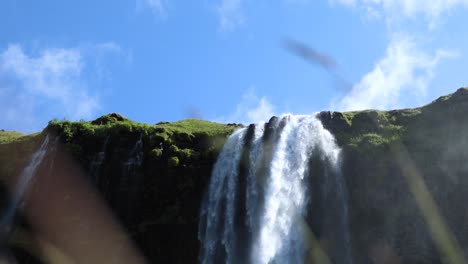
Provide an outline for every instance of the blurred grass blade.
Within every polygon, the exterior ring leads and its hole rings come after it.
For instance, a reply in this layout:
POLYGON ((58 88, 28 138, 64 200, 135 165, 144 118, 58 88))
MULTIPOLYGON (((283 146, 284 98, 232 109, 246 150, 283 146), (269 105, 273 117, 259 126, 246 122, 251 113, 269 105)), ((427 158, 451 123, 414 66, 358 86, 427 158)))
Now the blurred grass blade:
POLYGON ((444 263, 455 264, 460 264, 467 263, 461 249, 452 233, 446 224, 431 194, 426 185, 422 176, 412 160, 404 146, 400 143, 396 143, 391 149, 397 161, 408 184, 410 190, 414 196, 417 204, 428 225, 435 244, 437 248, 443 257, 442 259, 444 263))

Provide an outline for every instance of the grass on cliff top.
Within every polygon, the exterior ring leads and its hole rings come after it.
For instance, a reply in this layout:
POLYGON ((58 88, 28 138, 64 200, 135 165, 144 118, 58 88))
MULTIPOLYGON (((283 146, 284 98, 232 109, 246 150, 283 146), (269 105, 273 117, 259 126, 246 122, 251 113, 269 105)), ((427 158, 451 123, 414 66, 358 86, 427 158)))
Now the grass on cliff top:
POLYGON ((0 144, 8 143, 13 141, 24 136, 24 134, 16 131, 10 131, 0 130, 0 144))
POLYGON ((356 111, 344 112, 342 113, 344 118, 348 125, 352 126, 353 125, 353 121, 361 116, 368 116, 374 119, 375 123, 376 122, 380 120, 384 121, 383 120, 387 121, 387 113, 386 111, 376 110, 364 110, 360 111, 356 111))
POLYGON ((20 132, 14 131, 5 131, 0 130, 0 145, 7 145, 11 143, 22 143, 34 141, 41 133, 42 132, 38 132, 29 134, 24 134, 20 132))
POLYGON ((159 123, 154 126, 156 127, 165 129, 169 131, 176 132, 183 132, 193 134, 197 134, 202 133, 210 136, 217 135, 224 135, 232 133, 234 129, 240 126, 234 126, 212 122, 203 120, 195 119, 187 119, 176 122, 172 123, 159 123))
POLYGON ((90 142, 96 142, 107 140, 110 136, 111 140, 118 138, 124 141, 134 141, 141 137, 144 142, 145 148, 149 155, 156 160, 167 160, 168 166, 172 168, 180 166, 189 166, 193 160, 202 157, 215 157, 222 147, 226 139, 234 130, 238 129, 242 125, 230 124, 223 124, 207 121, 195 119, 188 119, 175 122, 162 122, 152 125, 135 122, 125 118, 117 114, 110 114, 89 122, 82 121, 76 122, 54 120, 50 122, 47 130, 52 131, 65 141, 71 152, 77 157, 81 157, 83 147, 90 142))
POLYGON ((411 109, 403 109, 405 110, 389 111, 370 110, 346 112, 342 113, 342 118, 349 128, 348 130, 337 134, 337 138, 353 147, 366 151, 372 148, 379 147, 383 147, 387 146, 393 142, 400 140, 401 136, 405 129, 404 120, 418 112, 411 109))
POLYGON ((89 122, 84 121, 76 122, 53 120, 49 124, 48 129, 50 129, 62 137, 67 143, 73 139, 78 137, 85 138, 104 138, 110 135, 115 135, 120 136, 132 134, 141 134, 146 138, 153 139, 164 142, 168 141, 188 142, 192 139, 197 136, 213 137, 220 136, 225 137, 229 135, 241 125, 229 125, 195 119, 188 119, 176 122, 162 122, 152 125, 135 122, 125 118, 117 114, 110 114, 89 122))
POLYGON ((462 106, 457 106, 466 103, 468 99, 468 89, 462 88, 451 94, 442 96, 428 104, 417 108, 385 111, 375 110, 365 110, 359 111, 343 112, 341 117, 342 121, 346 123, 348 127, 346 132, 338 133, 337 136, 341 141, 358 148, 366 150, 369 147, 383 147, 401 140, 412 141, 416 137, 421 137, 421 135, 427 128, 431 128, 433 123, 437 123, 436 120, 443 118, 452 118, 457 114, 456 110, 463 114, 462 110, 467 108, 462 106))

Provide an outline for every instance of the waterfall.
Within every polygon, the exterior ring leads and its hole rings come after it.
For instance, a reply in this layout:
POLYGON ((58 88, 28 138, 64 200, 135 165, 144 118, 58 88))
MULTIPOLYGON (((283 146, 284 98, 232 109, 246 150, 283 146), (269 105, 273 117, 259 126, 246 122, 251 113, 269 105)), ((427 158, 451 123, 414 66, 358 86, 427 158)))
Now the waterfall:
POLYGON ((11 200, 2 219, 1 226, 8 229, 12 222, 15 215, 16 210, 20 205, 31 183, 40 164, 41 164, 47 153, 49 142, 49 135, 47 135, 39 149, 33 154, 27 166, 23 170, 20 176, 16 185, 13 190, 11 200))
POLYGON ((133 147, 129 154, 127 162, 125 164, 125 168, 126 166, 128 172, 130 173, 135 167, 139 167, 141 164, 143 160, 143 140, 142 142, 143 137, 143 133, 142 131, 138 140, 133 147))
POLYGON ((99 171, 101 166, 104 161, 105 157, 105 153, 109 139, 110 136, 107 136, 101 149, 101 151, 96 154, 91 162, 89 173, 89 175, 96 185, 99 181, 99 171))
POLYGON ((139 138, 134 145, 129 153, 127 160, 124 164, 124 169, 122 172, 122 176, 119 183, 119 188, 121 195, 124 200, 119 202, 122 207, 122 210, 126 212, 122 218, 126 221, 135 217, 138 217, 138 211, 140 207, 140 203, 138 199, 141 197, 141 193, 139 190, 144 183, 143 180, 143 174, 141 171, 141 166, 143 162, 144 157, 143 150, 143 132, 141 132, 139 138))
POLYGON ((241 129, 233 133, 229 138, 223 148, 214 167, 210 184, 209 185, 209 191, 202 208, 202 218, 206 220, 200 223, 200 238, 203 247, 200 258, 202 263, 216 263, 224 259, 226 263, 233 263, 233 256, 232 252, 234 243, 233 230, 234 205, 233 203, 239 162, 241 157, 241 152, 246 129, 241 129))
POLYGON ((199 237, 201 244, 200 263, 305 263, 310 247, 300 223, 307 217, 309 205, 313 203, 324 203, 330 200, 337 201, 332 208, 341 212, 329 214, 337 218, 335 228, 341 235, 332 237, 340 240, 339 246, 331 252, 334 263, 352 263, 351 258, 347 217, 348 210, 346 188, 339 166, 340 151, 333 137, 315 116, 301 116, 285 115, 279 120, 272 119, 269 123, 262 123, 237 130, 228 139, 222 150, 214 167, 208 189, 202 205, 200 214, 199 237), (326 184, 310 182, 309 165, 313 155, 318 156, 325 167, 330 168, 330 173, 319 178, 325 178, 326 184), (312 201, 310 184, 327 186, 325 198, 320 201, 312 201))

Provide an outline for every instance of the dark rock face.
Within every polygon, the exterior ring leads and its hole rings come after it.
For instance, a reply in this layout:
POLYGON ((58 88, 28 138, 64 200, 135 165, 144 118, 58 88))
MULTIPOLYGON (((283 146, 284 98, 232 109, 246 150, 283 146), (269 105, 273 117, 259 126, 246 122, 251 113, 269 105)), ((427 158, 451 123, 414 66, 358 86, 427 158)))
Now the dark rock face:
MULTIPOLYGON (((457 254, 468 256, 468 211, 466 204, 468 195, 468 89, 462 88, 451 95, 442 97, 421 108, 388 111, 332 112, 320 112, 318 117, 326 128, 334 135, 342 150, 342 170, 349 196, 349 213, 353 263, 443 263, 457 258, 457 254)), ((84 171, 88 171, 97 155, 102 150, 107 137, 108 143, 104 150, 105 157, 98 169, 97 177, 89 180, 98 190, 132 239, 151 263, 196 263, 199 250, 198 233, 199 208, 216 158, 227 136, 240 125, 234 124, 226 125, 227 130, 215 130, 201 133, 184 131, 184 125, 171 127, 171 123, 162 123, 149 130, 141 130, 127 124, 128 120, 117 114, 111 114, 91 122, 94 126, 116 124, 112 131, 103 130, 99 127, 80 127, 70 132, 68 126, 57 126, 54 131, 60 135, 63 143, 84 171), (142 134, 141 165, 128 170, 129 155, 142 134)), ((29 156, 40 145, 43 134, 6 144, 0 144, 0 174, 2 182, 11 182, 26 164, 29 156)), ((271 159, 272 145, 276 140, 273 128, 285 126, 278 117, 272 117, 265 125, 264 141, 266 151, 259 159, 271 159)), ((320 238, 321 218, 309 213, 308 220, 312 231, 320 238)), ((324 169, 317 160, 311 159, 309 170, 320 174, 324 169)), ((254 124, 248 127, 246 143, 254 130, 254 124)), ((312 191, 319 178, 311 178, 309 184, 312 191)), ((324 208, 315 208, 312 202, 310 212, 320 212, 324 208)), ((311 199, 320 199, 320 194, 314 192, 311 199)), ((248 160, 248 153, 244 153, 241 160, 248 160)), ((22 227, 25 221, 19 216, 22 227)), ((268 168, 259 168, 266 173, 268 168)), ((6 196, 3 189, 1 197, 6 196)))
POLYGON ((128 120, 128 119, 117 113, 110 113, 112 114, 105 115, 91 122, 91 124, 96 125, 104 125, 110 123, 123 121, 128 120))
POLYGON ((371 111, 356 112, 353 116, 349 130, 352 136, 362 138, 351 141, 350 136, 342 133, 343 121, 324 114, 320 114, 325 126, 335 135, 343 150, 342 168, 346 179, 350 197, 350 226, 355 263, 441 263, 448 259, 454 259, 441 244, 445 237, 437 231, 444 229, 452 242, 450 247, 458 248, 461 254, 468 256, 468 215, 465 208, 468 186, 468 162, 468 119, 466 115, 468 108, 468 90, 462 88, 450 96, 442 97, 430 104, 419 109, 398 110, 385 112, 371 111), (436 222, 438 215, 443 219, 442 228, 436 222))
POLYGON ((317 117, 321 120, 323 125, 327 130, 332 131, 339 131, 343 133, 349 133, 351 128, 351 127, 347 122, 345 118, 342 113, 339 112, 323 111, 319 113, 317 117))
MULTIPOLYGON (((149 263, 196 263, 199 249, 198 240, 198 218, 201 201, 217 156, 226 139, 238 126, 229 126, 202 121, 188 121, 176 123, 166 123, 154 126, 132 123, 128 120, 119 121, 119 115, 112 114, 100 118, 101 122, 81 123, 72 123, 68 122, 52 124, 40 135, 19 140, 8 144, 0 145, 0 166, 1 186, 10 185, 26 166, 31 155, 40 145, 46 134, 53 135, 75 160, 83 172, 83 177, 99 191, 99 195, 112 211, 129 237, 141 251, 149 263), (104 122, 108 117, 117 119, 108 124, 104 122)), ((49 158, 49 162, 40 165, 53 171, 56 164, 49 158)), ((0 211, 3 212, 7 199, 2 199, 0 211)), ((19 213, 17 221, 22 222, 26 221, 19 213)), ((7 193, 2 187, 0 194, 5 197, 7 193)), ((16 244, 9 243, 16 252, 16 244)), ((20 258, 25 259, 24 254, 19 254, 20 258)))

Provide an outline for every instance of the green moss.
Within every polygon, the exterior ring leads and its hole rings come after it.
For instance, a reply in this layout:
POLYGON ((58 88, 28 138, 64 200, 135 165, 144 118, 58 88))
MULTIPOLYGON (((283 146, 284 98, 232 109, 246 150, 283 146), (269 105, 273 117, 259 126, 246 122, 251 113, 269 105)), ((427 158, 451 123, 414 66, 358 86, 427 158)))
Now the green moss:
POLYGON ((9 131, 1 130, 0 133, 0 144, 8 143, 13 141, 19 138, 24 136, 24 134, 19 132, 13 131, 9 131))
POLYGON ((171 123, 161 123, 153 126, 136 122, 126 119, 121 120, 113 118, 111 123, 102 121, 110 119, 109 114, 98 119, 90 122, 72 122, 65 120, 59 121, 55 119, 50 122, 48 128, 52 130, 64 138, 67 143, 73 138, 78 137, 104 137, 107 135, 116 135, 120 136, 125 134, 142 133, 146 136, 151 144, 158 144, 162 143, 171 144, 184 148, 189 145, 193 145, 192 142, 195 138, 206 137, 213 137, 220 136, 225 137, 231 134, 236 129, 240 126, 233 126, 195 119, 189 119, 171 123))
POLYGON ((175 145, 170 145, 168 148, 168 154, 171 155, 177 155, 179 151, 179 148, 175 145))
POLYGON ((348 125, 346 128, 338 131, 333 131, 339 143, 363 149, 367 151, 370 146, 378 147, 383 146, 395 141, 400 140, 401 136, 405 129, 402 123, 402 120, 416 113, 412 111, 388 111, 367 110, 363 111, 346 112, 341 115, 348 125))
POLYGON ((355 146, 368 148, 375 147, 379 147, 389 143, 391 140, 379 134, 372 133, 368 133, 366 134, 361 135, 358 137, 352 138, 350 143, 355 146))
POLYGON ((187 119, 172 123, 163 123, 155 125, 156 128, 165 129, 166 133, 170 133, 170 132, 179 134, 182 137, 188 137, 199 134, 209 135, 211 136, 223 134, 225 135, 231 134, 235 129, 241 126, 230 126, 223 124, 207 121, 195 119, 187 119))
POLYGON ((168 161, 168 165, 170 168, 174 168, 178 166, 179 164, 179 158, 175 156, 171 157, 170 157, 168 161))
MULTIPOLYGON (((408 146, 421 146, 420 142, 431 142, 431 138, 443 138, 450 137, 448 134, 449 128, 459 123, 464 123, 466 115, 466 110, 468 106, 468 89, 461 88, 452 94, 441 97, 427 105, 418 108, 387 111, 370 110, 347 112, 341 113, 340 118, 344 120, 349 127, 337 126, 337 131, 332 131, 341 145, 348 145, 354 148, 361 152, 370 151, 374 149, 385 149, 390 145, 396 142, 400 142, 408 146), (443 124, 441 123, 449 124, 439 129, 435 124, 443 124)), ((429 149, 434 146, 428 146, 425 148, 429 149)), ((456 132, 451 131, 452 134, 456 132)))
POLYGON ((118 122, 126 121, 130 121, 130 120, 124 117, 119 114, 115 113, 110 113, 112 114, 109 114, 102 116, 99 118, 91 122, 95 125, 100 125, 118 122))
POLYGON ((389 113, 385 111, 375 110, 364 110, 362 111, 343 112, 342 114, 347 123, 351 126, 354 125, 359 125, 355 122, 361 122, 369 120, 373 121, 375 123, 383 123, 388 121, 387 114, 389 113))
POLYGON ((151 153, 150 154, 152 158, 156 159, 160 159, 162 155, 163 151, 163 150, 159 148, 154 148, 156 149, 151 150, 151 153))
POLYGON ((194 156, 195 152, 191 149, 180 149, 178 153, 177 153, 179 158, 182 160, 189 160, 190 158, 194 156))
POLYGON ((352 125, 352 121, 354 117, 357 112, 343 112, 342 114, 343 118, 350 127, 352 125))
POLYGON ((210 160, 216 157, 221 149, 226 139, 232 132, 240 127, 239 125, 228 125, 194 119, 189 119, 171 123, 166 122, 153 125, 138 123, 122 117, 117 114, 109 114, 90 122, 81 121, 79 122, 71 122, 67 120, 60 121, 56 119, 49 122, 47 130, 53 132, 58 135, 65 143, 69 144, 68 148, 74 154, 77 159, 91 159, 92 153, 85 153, 76 146, 83 146, 83 149, 90 149, 97 152, 96 146, 103 143, 106 138, 111 138, 111 142, 117 142, 112 140, 118 138, 120 142, 124 142, 128 141, 134 143, 137 138, 141 135, 143 136, 144 147, 149 157, 155 160, 163 160, 163 164, 167 164, 173 167, 181 166, 186 167, 200 166, 196 163, 192 163, 194 159, 207 158, 210 160))
POLYGON ((126 120, 112 122, 102 123, 96 124, 96 120, 89 122, 72 122, 65 120, 61 121, 55 120, 49 122, 48 129, 52 130, 64 138, 68 142, 73 138, 77 136, 92 137, 102 137, 106 135, 117 135, 129 133, 140 132, 144 132, 148 130, 151 126, 146 124, 142 124, 125 119, 126 120))

